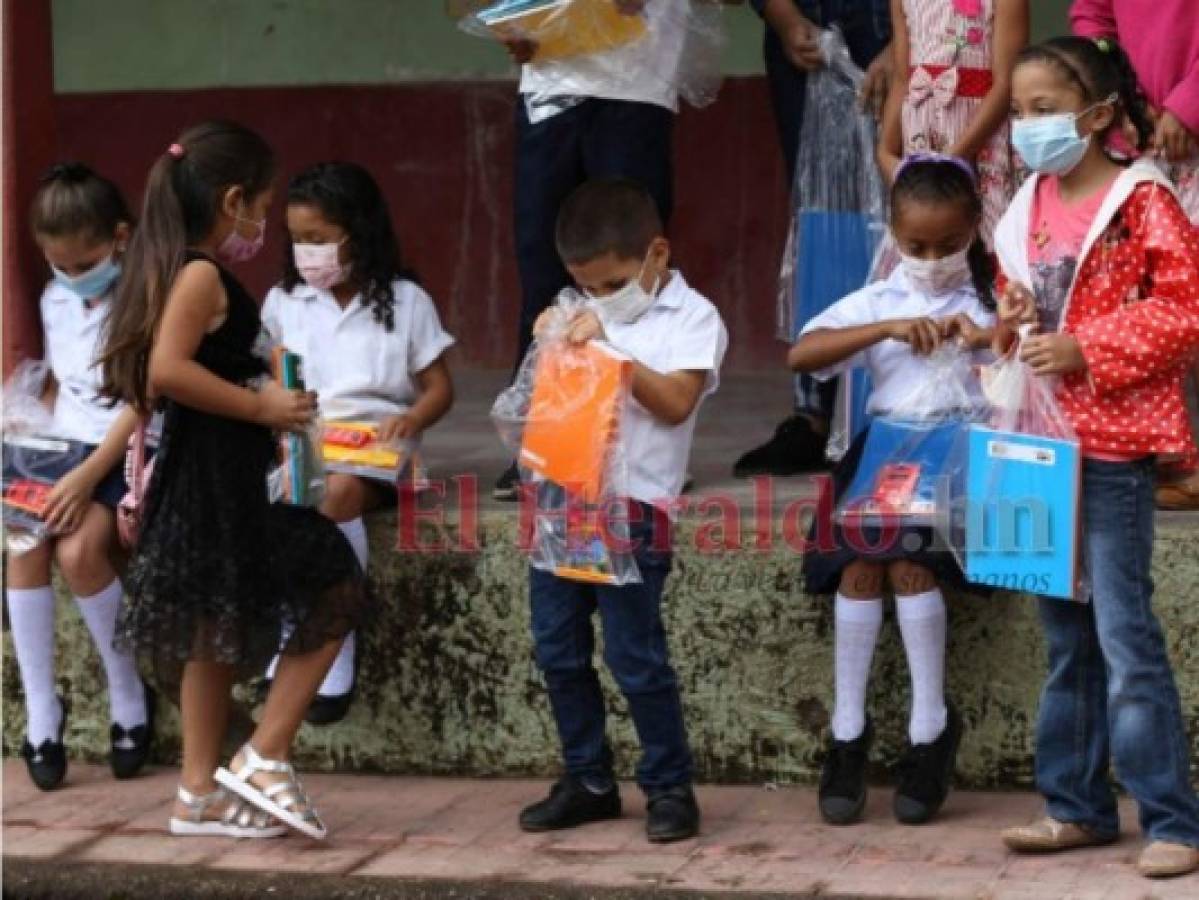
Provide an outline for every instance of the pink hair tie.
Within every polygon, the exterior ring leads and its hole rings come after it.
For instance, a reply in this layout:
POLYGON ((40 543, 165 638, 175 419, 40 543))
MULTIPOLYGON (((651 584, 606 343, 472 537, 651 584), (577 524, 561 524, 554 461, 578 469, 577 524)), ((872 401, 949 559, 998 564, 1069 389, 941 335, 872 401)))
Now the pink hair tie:
POLYGON ((182 159, 185 153, 184 147, 178 143, 172 143, 168 148, 169 155, 176 159, 182 159))

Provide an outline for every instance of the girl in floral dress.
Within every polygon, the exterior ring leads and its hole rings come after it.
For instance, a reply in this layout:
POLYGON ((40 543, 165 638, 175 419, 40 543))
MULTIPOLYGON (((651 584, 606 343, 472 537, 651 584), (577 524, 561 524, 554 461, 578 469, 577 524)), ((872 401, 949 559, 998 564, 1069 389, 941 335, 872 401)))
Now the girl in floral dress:
POLYGON ((989 247, 994 226, 1007 207, 1017 185, 1016 168, 1009 141, 1010 79, 1016 56, 1028 41, 1028 0, 891 0, 894 31, 894 77, 883 119, 878 161, 889 181, 903 156, 920 151, 949 154, 972 161, 977 169, 979 190, 983 200, 982 235, 989 247))

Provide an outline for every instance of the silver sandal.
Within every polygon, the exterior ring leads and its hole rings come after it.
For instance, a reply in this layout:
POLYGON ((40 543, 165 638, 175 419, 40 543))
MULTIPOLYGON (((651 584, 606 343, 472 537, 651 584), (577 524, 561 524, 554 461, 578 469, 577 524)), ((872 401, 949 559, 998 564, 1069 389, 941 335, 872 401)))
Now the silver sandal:
POLYGON ((248 803, 294 829, 314 839, 323 840, 327 835, 328 831, 305 792, 294 768, 290 763, 262 758, 248 742, 238 753, 244 758, 241 766, 235 771, 219 767, 215 774, 216 781, 236 794, 248 803), (287 780, 274 783, 260 788, 249 781, 257 773, 286 775, 287 780))
POLYGON ((179 836, 209 836, 243 838, 277 838, 287 834, 287 828, 268 814, 231 795, 222 788, 205 795, 194 795, 180 785, 177 790, 177 798, 188 810, 186 819, 172 815, 169 821, 169 833, 179 836), (227 808, 220 819, 207 818, 206 813, 219 803, 228 803, 227 808))

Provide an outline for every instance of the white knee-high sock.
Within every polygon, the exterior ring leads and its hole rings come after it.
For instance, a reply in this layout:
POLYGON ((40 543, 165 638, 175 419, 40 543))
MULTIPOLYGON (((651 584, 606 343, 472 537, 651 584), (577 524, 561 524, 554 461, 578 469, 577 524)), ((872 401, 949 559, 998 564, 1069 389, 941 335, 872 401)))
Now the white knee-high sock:
MULTIPOLYGON (((320 694, 326 696, 339 696, 348 692, 353 685, 356 644, 356 636, 352 631, 346 638, 340 651, 319 690, 320 694)), ((361 567, 365 573, 369 559, 369 545, 367 532, 362 518, 358 517, 338 525, 350 544, 361 567)))
POLYGON ((132 655, 118 650, 114 646, 116 623, 124 590, 118 578, 110 584, 95 595, 75 598, 81 614, 92 636, 101 658, 107 676, 111 720, 126 729, 146 724, 147 718, 145 690, 132 655))
POLYGON ((897 613, 910 673, 912 692, 912 703, 909 730, 910 741, 914 744, 931 743, 939 737, 947 724, 947 712, 944 695, 944 667, 947 627, 947 613, 942 593, 938 588, 921 594, 899 597, 897 601, 897 613))
POLYGON ((857 600, 847 598, 838 592, 835 602, 835 704, 832 722, 833 738, 840 741, 851 741, 861 736, 865 726, 866 695, 873 656, 882 621, 883 609, 882 599, 857 600))
POLYGON ((26 589, 8 588, 6 593, 13 641, 24 692, 27 717, 26 739, 36 748, 47 739, 56 740, 63 712, 56 696, 55 673, 55 597, 52 588, 48 586, 26 589))

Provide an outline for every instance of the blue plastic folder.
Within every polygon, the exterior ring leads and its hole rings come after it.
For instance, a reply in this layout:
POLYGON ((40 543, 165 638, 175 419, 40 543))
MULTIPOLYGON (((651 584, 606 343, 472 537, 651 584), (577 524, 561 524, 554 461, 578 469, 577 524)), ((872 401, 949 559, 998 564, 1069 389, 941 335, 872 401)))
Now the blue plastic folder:
POLYGON ((1080 455, 1076 442, 995 430, 974 424, 970 430, 968 451, 965 566, 967 580, 984 585, 1069 600, 1076 596, 1078 582, 1080 455))
POLYGON ((869 227, 869 217, 864 213, 853 211, 801 210, 797 214, 797 256, 793 290, 794 318, 796 333, 813 318, 843 297, 863 287, 869 276, 876 244, 876 232, 869 227))
POLYGON ((871 418, 867 411, 867 407, 873 388, 872 379, 868 370, 862 367, 857 367, 852 369, 843 376, 846 380, 848 395, 848 413, 847 432, 850 443, 870 424, 871 418))

